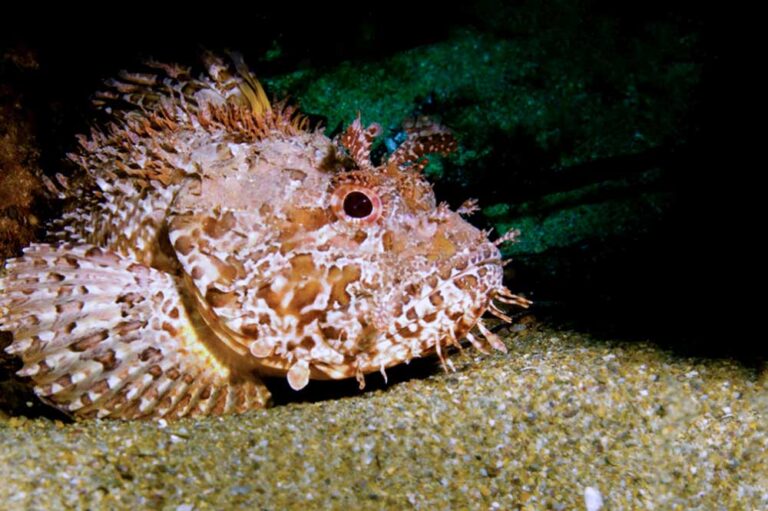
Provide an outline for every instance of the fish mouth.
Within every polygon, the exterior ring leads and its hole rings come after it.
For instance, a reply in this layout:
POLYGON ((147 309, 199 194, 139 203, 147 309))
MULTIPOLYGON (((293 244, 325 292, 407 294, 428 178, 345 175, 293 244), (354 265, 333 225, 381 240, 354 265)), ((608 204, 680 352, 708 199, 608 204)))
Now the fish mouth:
MULTIPOLYGON (((486 242, 472 251, 459 253, 443 261, 428 273, 415 275, 396 288, 381 305, 376 318, 380 323, 375 325, 382 335, 368 351, 357 356, 358 368, 364 373, 378 370, 436 352, 443 361, 442 348, 449 345, 460 347, 459 340, 465 337, 476 346, 483 346, 469 333, 476 325, 484 335, 487 330, 481 324, 480 317, 493 306, 492 300, 504 289, 503 281, 502 257, 497 247, 492 242, 486 242)), ((504 343, 489 338, 490 345, 497 348, 504 343)))

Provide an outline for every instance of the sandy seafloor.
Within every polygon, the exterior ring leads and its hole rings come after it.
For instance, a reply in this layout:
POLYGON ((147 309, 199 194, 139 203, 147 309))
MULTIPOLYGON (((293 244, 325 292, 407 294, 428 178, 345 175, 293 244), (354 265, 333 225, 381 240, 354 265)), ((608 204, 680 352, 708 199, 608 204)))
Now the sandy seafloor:
POLYGON ((281 406, 233 417, 161 422, 122 422, 96 421, 66 424, 52 419, 0 418, 0 509, 166 509, 179 511, 222 509, 586 509, 585 491, 595 503, 598 491, 606 509, 766 509, 768 505, 768 386, 766 374, 728 360, 683 358, 650 344, 603 341, 572 332, 534 328, 505 337, 511 352, 484 355, 470 349, 452 356, 457 371, 399 382, 382 390, 366 391, 357 396, 281 406))

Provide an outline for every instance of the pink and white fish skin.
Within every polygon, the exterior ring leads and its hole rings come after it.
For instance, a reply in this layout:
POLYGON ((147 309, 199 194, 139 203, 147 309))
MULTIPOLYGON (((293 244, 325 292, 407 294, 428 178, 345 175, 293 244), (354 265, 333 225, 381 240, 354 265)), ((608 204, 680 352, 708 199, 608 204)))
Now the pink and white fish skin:
POLYGON ((28 247, 22 256, 8 261, 0 279, 0 329, 14 334, 7 352, 25 362, 19 373, 43 400, 76 418, 170 418, 243 412, 269 405, 270 396, 261 376, 284 376, 295 390, 315 379, 357 378, 362 388, 365 374, 435 353, 445 365, 446 348, 466 337, 475 347, 505 350, 503 343, 481 323, 486 311, 506 321, 511 320, 492 300, 525 307, 530 303, 502 286, 502 261, 497 245, 516 236, 512 233, 494 242, 461 217, 478 209, 470 199, 456 211, 436 202, 431 186, 421 174, 428 153, 448 153, 457 147, 450 131, 423 118, 409 122, 407 140, 378 166, 370 160, 371 145, 381 130, 376 124, 365 129, 358 119, 335 141, 316 130, 292 107, 270 104, 260 85, 237 58, 232 68, 215 56, 205 55, 208 73, 195 78, 181 66, 150 63, 151 73, 122 73, 95 102, 108 110, 114 121, 79 138, 80 149, 69 157, 81 168, 60 192, 70 206, 50 227, 46 242, 28 247), (477 327, 481 340, 469 331, 477 327))

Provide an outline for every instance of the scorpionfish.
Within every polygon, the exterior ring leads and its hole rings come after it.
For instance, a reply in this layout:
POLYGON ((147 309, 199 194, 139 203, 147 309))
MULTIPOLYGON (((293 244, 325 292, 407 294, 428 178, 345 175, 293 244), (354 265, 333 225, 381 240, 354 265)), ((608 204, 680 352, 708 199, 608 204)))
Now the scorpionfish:
POLYGON ((238 413, 267 406, 271 398, 261 376, 284 376, 293 390, 305 387, 311 379, 357 378, 362 388, 366 374, 436 352, 445 367, 445 350, 465 337, 478 349, 506 347, 480 320, 486 310, 509 322, 493 300, 524 306, 530 302, 505 288, 499 244, 514 237, 514 232, 495 241, 462 218, 478 208, 471 199, 455 210, 437 200, 423 173, 428 153, 449 153, 457 144, 448 129, 422 118, 407 123, 405 141, 378 165, 371 161, 370 147, 382 128, 362 125, 359 117, 339 136, 332 140, 287 102, 270 102, 261 85, 237 56, 230 61, 206 54, 204 75, 193 76, 188 68, 151 61, 145 73, 122 73, 94 98, 111 121, 79 138, 78 151, 68 156, 79 168, 74 177, 57 176, 56 189, 67 205, 61 216, 49 224, 45 242, 28 246, 20 257, 8 260, 0 284, 0 328, 14 336, 6 351, 24 363, 18 372, 42 400, 76 418, 171 418, 238 413), (482 337, 470 333, 476 326, 482 337))

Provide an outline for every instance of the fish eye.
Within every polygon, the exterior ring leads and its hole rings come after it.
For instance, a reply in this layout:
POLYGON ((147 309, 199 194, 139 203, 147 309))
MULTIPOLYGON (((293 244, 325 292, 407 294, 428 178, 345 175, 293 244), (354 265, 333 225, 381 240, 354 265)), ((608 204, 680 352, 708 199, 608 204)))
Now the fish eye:
POLYGON ((343 208, 345 213, 352 218, 364 218, 370 215, 373 211, 373 204, 369 197, 364 193, 360 191, 352 191, 345 196, 343 203, 343 208))
POLYGON ((371 188, 356 184, 347 184, 341 186, 334 191, 331 200, 331 206, 336 216, 341 219, 354 224, 369 224, 374 222, 381 216, 382 208, 382 203, 380 198, 376 192, 371 188))

